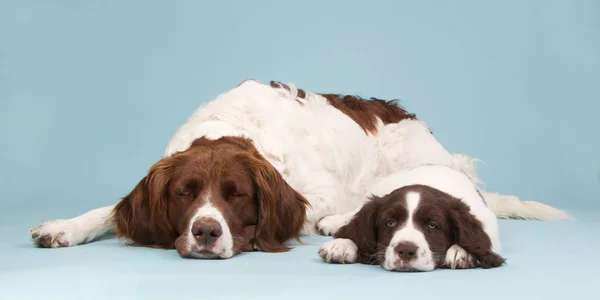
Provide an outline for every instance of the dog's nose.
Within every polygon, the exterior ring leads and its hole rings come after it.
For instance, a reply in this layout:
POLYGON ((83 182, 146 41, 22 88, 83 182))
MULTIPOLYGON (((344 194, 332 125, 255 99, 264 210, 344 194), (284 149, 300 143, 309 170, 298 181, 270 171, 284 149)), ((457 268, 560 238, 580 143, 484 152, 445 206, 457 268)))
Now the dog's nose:
POLYGON ((208 246, 212 246, 219 238, 223 234, 222 228, 218 221, 212 218, 202 217, 197 220, 193 223, 191 231, 196 240, 199 245, 208 246))
POLYGON ((400 259, 407 261, 409 261, 416 258, 417 256, 417 252, 418 248, 414 243, 410 242, 400 242, 395 248, 396 253, 399 255, 400 259))

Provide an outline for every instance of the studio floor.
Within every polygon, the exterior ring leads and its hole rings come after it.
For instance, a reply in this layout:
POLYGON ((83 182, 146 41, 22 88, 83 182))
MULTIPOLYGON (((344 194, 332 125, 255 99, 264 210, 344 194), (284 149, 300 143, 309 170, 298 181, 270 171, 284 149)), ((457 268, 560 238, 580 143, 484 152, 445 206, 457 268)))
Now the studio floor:
POLYGON ((122 242, 112 237, 77 247, 58 249, 36 249, 29 239, 28 230, 53 212, 28 213, 16 214, 1 212, 2 237, 0 247, 0 299, 326 299, 510 299, 570 299, 597 295, 597 288, 600 283, 600 213, 575 213, 576 220, 564 222, 551 222, 500 220, 506 265, 498 269, 442 270, 425 273, 390 273, 377 266, 358 265, 330 265, 323 263, 317 255, 318 246, 328 237, 310 237, 303 239, 306 244, 284 254, 246 253, 227 260, 196 260, 180 258, 175 251, 168 251, 124 246, 122 242))

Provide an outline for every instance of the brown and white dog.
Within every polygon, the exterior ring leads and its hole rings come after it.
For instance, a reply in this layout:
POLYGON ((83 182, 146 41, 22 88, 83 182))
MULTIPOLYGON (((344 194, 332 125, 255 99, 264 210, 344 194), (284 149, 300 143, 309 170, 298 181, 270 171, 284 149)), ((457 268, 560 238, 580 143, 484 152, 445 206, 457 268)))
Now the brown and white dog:
MULTIPOLYGON (((437 268, 472 268, 476 267, 489 268, 499 267, 505 261, 499 254, 501 247, 496 216, 486 203, 476 186, 466 174, 444 165, 426 164, 391 174, 380 180, 371 188, 368 202, 355 213, 346 213, 343 226, 334 235, 335 239, 322 245, 318 254, 328 263, 348 263, 379 264, 387 271, 431 271, 437 268)), ((342 214, 336 217, 340 221, 342 214)))
MULTIPOLYGON (((474 183, 478 181, 472 160, 461 154, 450 154, 438 143, 424 123, 392 101, 373 99, 367 100, 354 96, 310 93, 288 84, 273 82, 267 85, 254 80, 247 80, 199 108, 178 130, 168 145, 163 157, 154 164, 131 192, 114 205, 98 208, 76 217, 45 222, 31 230, 31 238, 40 247, 67 247, 89 242, 105 232, 115 230, 117 235, 137 245, 176 250, 183 257, 208 258, 229 258, 243 251, 258 250, 269 252, 288 251, 287 241, 318 232, 330 234, 342 224, 336 216, 357 210, 368 200, 365 195, 379 179, 395 172, 424 164, 446 165, 467 174, 474 183)), ((517 197, 481 192, 496 216, 551 220, 568 217, 565 213, 537 202, 521 202, 517 197)))

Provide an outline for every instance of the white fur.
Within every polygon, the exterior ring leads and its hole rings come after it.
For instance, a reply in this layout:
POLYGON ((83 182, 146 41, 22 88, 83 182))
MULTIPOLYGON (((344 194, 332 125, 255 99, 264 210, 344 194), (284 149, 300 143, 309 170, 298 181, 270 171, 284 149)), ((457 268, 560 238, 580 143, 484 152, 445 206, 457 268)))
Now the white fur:
POLYGON ((317 227, 322 235, 332 235, 340 228, 349 223, 352 218, 361 208, 358 208, 342 214, 338 214, 324 217, 317 223, 317 227))
POLYGON ((222 258, 230 258, 233 254, 233 238, 228 225, 223 216, 222 213, 209 202, 198 209, 192 218, 191 218, 186 231, 186 239, 187 243, 185 245, 186 249, 182 252, 190 253, 190 257, 201 258, 211 258, 214 256, 208 256, 198 251, 204 250, 204 246, 200 246, 195 242, 195 238, 192 234, 191 229, 195 221, 203 217, 211 218, 217 221, 221 226, 223 233, 218 239, 212 249, 205 249, 212 251, 216 255, 222 258))
POLYGON ((563 211, 539 202, 533 201, 521 201, 518 197, 511 195, 504 195, 482 191, 483 196, 492 210, 498 218, 516 219, 535 220, 568 220, 572 219, 572 216, 563 211))
MULTIPOLYGON (((417 120, 405 120, 398 123, 385 125, 380 121, 375 135, 365 133, 358 124, 334 107, 322 96, 307 91, 305 99, 297 98, 297 88, 290 84, 291 91, 282 88, 277 89, 253 80, 247 80, 238 86, 218 96, 213 100, 199 107, 177 131, 165 149, 164 155, 169 156, 176 152, 186 150, 195 139, 200 137, 217 138, 224 136, 244 136, 251 139, 259 152, 277 169, 290 186, 307 198, 313 208, 307 212, 307 221, 301 234, 313 234, 317 221, 326 216, 351 212, 361 207, 365 200, 364 195, 375 181, 394 172, 424 164, 438 164, 449 165, 468 174, 474 180, 478 180, 472 160, 463 155, 449 153, 430 133, 425 122, 417 120)), ((40 225, 44 233, 56 236, 66 231, 77 237, 70 239, 71 245, 93 240, 95 231, 102 231, 107 225, 97 225, 93 230, 90 224, 99 224, 94 221, 82 226, 79 222, 88 217, 104 219, 109 215, 109 211, 81 215, 76 223, 64 221, 40 225)), ((504 215, 552 219, 560 215, 544 213, 549 209, 543 206, 523 205, 518 201, 496 206, 504 215)), ((492 196, 489 202, 495 202, 498 197, 492 196)))
POLYGON ((350 239, 339 238, 327 242, 322 245, 319 250, 319 254, 322 259, 329 263, 337 263, 348 264, 355 263, 357 259, 358 246, 350 239))
POLYGON ((450 247, 446 252, 445 263, 446 266, 452 269, 462 269, 473 268, 476 266, 477 262, 475 258, 460 246, 455 244, 450 247))
POLYGON ((41 239, 48 238, 51 242, 50 247, 52 248, 73 246, 90 241, 114 228, 112 224, 108 221, 114 205, 111 205, 91 210, 77 217, 69 219, 59 219, 46 222, 30 230, 33 240, 37 242, 41 239))

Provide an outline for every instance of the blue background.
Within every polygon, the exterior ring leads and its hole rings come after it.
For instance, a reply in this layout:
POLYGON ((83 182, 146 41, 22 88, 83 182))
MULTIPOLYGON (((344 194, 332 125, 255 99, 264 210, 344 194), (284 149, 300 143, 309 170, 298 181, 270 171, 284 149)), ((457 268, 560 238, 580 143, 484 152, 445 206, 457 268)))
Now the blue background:
MULTIPOLYGON (((526 262, 562 242, 546 234, 551 229, 573 239, 570 245, 580 250, 578 257, 600 248, 598 215, 588 213, 600 210, 600 73, 600 1, 569 0, 455 1, 54 1, 0 0, 0 221, 3 253, 0 262, 8 293, 47 293, 60 298, 62 283, 68 291, 95 293, 94 285, 86 286, 77 272, 113 271, 113 281, 125 275, 114 270, 117 265, 133 273, 135 257, 139 265, 158 266, 155 273, 139 274, 136 283, 159 287, 162 273, 194 272, 194 265, 213 266, 212 272, 247 280, 242 274, 266 268, 256 280, 278 276, 277 259, 292 277, 311 277, 316 291, 343 283, 344 278, 327 277, 331 284, 319 277, 342 270, 320 265, 293 273, 294 267, 317 263, 316 245, 279 256, 252 254, 225 262, 181 261, 173 253, 124 248, 112 240, 69 249, 48 250, 33 249, 28 239, 28 229, 46 220, 71 217, 99 206, 112 204, 135 185, 150 165, 160 157, 173 132, 202 103, 248 79, 290 81, 307 90, 401 99, 403 105, 426 121, 446 148, 484 160, 479 169, 488 190, 517 195, 524 199, 536 200, 574 212, 581 217, 568 225, 502 222, 514 270, 497 273, 461 273, 472 279, 486 274, 520 284, 513 271, 529 279, 536 268, 546 264, 543 255, 538 265, 515 266, 516 262, 526 262), (573 236, 571 229, 583 228, 592 232, 573 236), (35 289, 43 277, 48 287, 35 289), (85 255, 92 255, 101 261, 90 262, 85 255), (262 261, 271 262, 271 274, 262 261), (51 274, 72 276, 63 280, 51 274), (527 247, 517 243, 531 241, 527 247)), ((447 276, 443 284, 452 290, 453 272, 410 276, 411 284, 447 276)), ((391 277, 378 268, 350 266, 353 276, 391 277)), ((279 288, 303 296, 298 287, 311 288, 307 283, 282 283, 279 288)), ((141 295, 149 289, 122 288, 123 295, 141 295)), ((570 262, 565 268, 586 278, 589 274, 573 270, 577 263, 570 262)), ((545 289, 549 296, 561 294, 545 289)))

